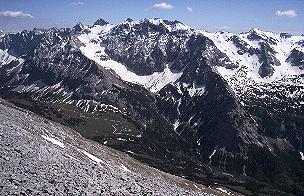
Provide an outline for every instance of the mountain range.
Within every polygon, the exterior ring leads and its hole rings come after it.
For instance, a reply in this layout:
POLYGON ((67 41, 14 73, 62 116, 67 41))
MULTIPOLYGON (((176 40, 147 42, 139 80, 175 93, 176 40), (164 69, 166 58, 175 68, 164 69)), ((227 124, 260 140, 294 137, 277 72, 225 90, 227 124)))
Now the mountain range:
POLYGON ((303 93, 304 89, 304 36, 269 32, 254 28, 247 32, 238 34, 226 32, 210 32, 194 29, 178 21, 171 21, 159 19, 144 19, 136 22, 129 18, 123 22, 113 25, 102 19, 98 19, 93 25, 76 24, 73 28, 36 29, 14 33, 0 34, 0 96, 18 106, 28 109, 44 117, 72 128, 87 138, 128 153, 133 157, 154 167, 173 174, 208 185, 214 183, 222 184, 231 189, 244 194, 268 194, 279 195, 293 194, 298 195, 304 193, 304 149, 303 145, 304 133, 303 93))

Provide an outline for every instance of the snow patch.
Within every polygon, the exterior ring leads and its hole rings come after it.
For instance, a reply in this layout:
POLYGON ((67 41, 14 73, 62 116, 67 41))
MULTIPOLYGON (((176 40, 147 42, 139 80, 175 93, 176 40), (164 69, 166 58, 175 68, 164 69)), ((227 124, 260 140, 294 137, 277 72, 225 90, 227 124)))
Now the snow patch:
POLYGON ((214 154, 215 154, 217 150, 213 150, 212 154, 209 156, 209 159, 211 159, 214 154))
POLYGON ((186 31, 192 29, 190 27, 184 24, 180 23, 177 23, 173 25, 171 29, 171 31, 186 31))
POLYGON ((232 195, 230 194, 232 193, 222 188, 218 187, 216 189, 228 195, 232 195))
POLYGON ((43 138, 48 141, 52 143, 61 147, 62 148, 66 147, 65 146, 64 143, 61 142, 56 139, 49 137, 45 135, 41 135, 42 137, 43 138))
POLYGON ((203 94, 205 91, 205 87, 204 86, 202 87, 195 87, 195 84, 194 87, 188 88, 189 95, 192 97, 195 96, 199 96, 203 95, 203 94))
POLYGON ((125 152, 132 154, 136 154, 132 151, 128 150, 125 152))
POLYGON ((302 152, 300 152, 301 160, 304 160, 304 153, 302 152))
POLYGON ((179 120, 177 120, 173 123, 174 129, 175 131, 181 123, 180 124, 179 120))
POLYGON ((131 170, 129 170, 126 166, 125 167, 122 163, 120 167, 123 171, 128 172, 132 173, 131 172, 131 170))
POLYGON ((97 163, 99 163, 104 162, 102 160, 95 156, 83 150, 80 150, 80 152, 81 152, 88 157, 88 158, 97 163))

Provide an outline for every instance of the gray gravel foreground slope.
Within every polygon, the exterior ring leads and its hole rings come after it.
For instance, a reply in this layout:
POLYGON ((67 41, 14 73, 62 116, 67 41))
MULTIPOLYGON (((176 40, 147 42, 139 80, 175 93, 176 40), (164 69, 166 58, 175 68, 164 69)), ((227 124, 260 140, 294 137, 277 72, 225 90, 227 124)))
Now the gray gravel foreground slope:
POLYGON ((209 188, 192 182, 160 171, 142 164, 125 154, 101 145, 92 141, 82 138, 79 134, 68 128, 45 119, 29 112, 15 107, 0 99, 0 191, 1 195, 219 195, 225 193, 218 190, 209 188))

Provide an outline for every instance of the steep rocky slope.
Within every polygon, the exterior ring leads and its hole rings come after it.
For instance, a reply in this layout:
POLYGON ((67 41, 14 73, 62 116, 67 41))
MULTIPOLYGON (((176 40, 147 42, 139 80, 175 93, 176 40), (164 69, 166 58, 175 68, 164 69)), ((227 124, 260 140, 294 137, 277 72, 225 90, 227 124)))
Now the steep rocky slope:
POLYGON ((56 194, 115 195, 137 195, 141 194, 150 195, 224 195, 227 193, 234 194, 234 193, 220 186, 209 188, 178 177, 173 176, 144 165, 122 153, 85 139, 77 133, 70 129, 61 125, 37 116, 29 112, 15 107, 8 103, 1 100, 0 105, 0 112, 1 122, 0 126, 1 146, 1 151, 0 160, 1 166, 0 189, 1 195, 17 195, 56 194))

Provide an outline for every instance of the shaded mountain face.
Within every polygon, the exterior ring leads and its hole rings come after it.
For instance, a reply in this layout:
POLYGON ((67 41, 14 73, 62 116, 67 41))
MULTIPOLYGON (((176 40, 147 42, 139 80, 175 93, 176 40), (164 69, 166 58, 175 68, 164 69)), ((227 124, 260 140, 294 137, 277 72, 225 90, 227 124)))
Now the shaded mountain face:
POLYGON ((121 150, 132 150, 132 156, 164 170, 202 182, 213 182, 241 186, 253 192, 262 193, 271 191, 275 194, 287 192, 297 194, 303 192, 303 185, 300 179, 304 178, 303 131, 303 83, 302 54, 304 37, 266 32, 256 29, 237 35, 225 32, 210 33, 205 31, 195 30, 178 21, 170 21, 158 19, 145 19, 138 22, 129 19, 117 25, 112 25, 100 19, 92 26, 85 26, 80 23, 71 29, 55 29, 25 31, 0 37, 0 87, 2 96, 20 106, 26 107, 46 117, 72 127, 86 137, 121 150))
POLYGON ((293 66, 297 66, 298 67, 302 70, 304 69, 304 53, 302 48, 302 50, 300 49, 293 49, 290 54, 288 58, 285 60, 288 62, 293 66))

